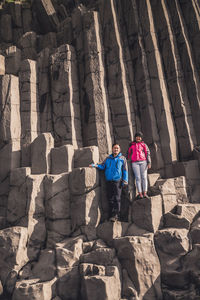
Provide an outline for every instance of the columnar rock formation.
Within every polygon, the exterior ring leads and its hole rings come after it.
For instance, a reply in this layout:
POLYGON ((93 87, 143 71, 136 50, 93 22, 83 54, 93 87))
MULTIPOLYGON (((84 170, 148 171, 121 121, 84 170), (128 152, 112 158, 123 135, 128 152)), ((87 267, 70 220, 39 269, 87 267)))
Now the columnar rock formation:
POLYGON ((37 299, 54 300, 88 300, 101 299, 116 300, 199 299, 199 272, 200 240, 199 235, 200 213, 200 83, 199 69, 200 5, 197 0, 76 0, 57 0, 7 1, 0 1, 0 246, 0 300, 27 300, 37 299), (126 153, 129 144, 137 130, 142 130, 152 156, 152 169, 149 175, 149 199, 135 200, 135 187, 130 165, 129 190, 122 193, 121 221, 112 223, 107 220, 108 212, 104 177, 101 172, 88 167, 90 163, 102 161, 111 151, 112 143, 120 142, 122 153, 126 153))

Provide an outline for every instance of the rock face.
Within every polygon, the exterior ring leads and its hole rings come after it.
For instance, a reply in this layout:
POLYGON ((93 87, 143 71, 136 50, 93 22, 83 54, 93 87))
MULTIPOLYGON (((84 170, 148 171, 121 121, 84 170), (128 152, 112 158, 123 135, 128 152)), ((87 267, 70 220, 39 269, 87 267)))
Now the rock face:
POLYGON ((199 1, 167 0, 76 0, 33 0, 13 1, 1 0, 0 5, 0 299, 7 300, 123 300, 196 300, 200 298, 199 286, 200 248, 200 111, 199 40, 200 36, 199 17, 200 6, 199 1), (149 198, 135 199, 136 191, 130 161, 129 166, 129 187, 122 190, 121 220, 113 222, 108 221, 108 203, 103 172, 88 166, 92 163, 102 162, 111 151, 113 143, 120 143, 123 155, 139 129, 144 133, 144 140, 149 146, 152 158, 152 168, 149 172, 149 198))

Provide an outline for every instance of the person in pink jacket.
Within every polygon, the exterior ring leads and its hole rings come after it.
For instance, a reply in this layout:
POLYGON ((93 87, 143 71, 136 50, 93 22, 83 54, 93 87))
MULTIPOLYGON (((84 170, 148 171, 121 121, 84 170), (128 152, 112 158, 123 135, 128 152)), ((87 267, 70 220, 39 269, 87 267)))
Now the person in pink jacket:
POLYGON ((143 139, 143 135, 140 131, 135 134, 135 138, 134 140, 130 145, 128 151, 128 159, 131 158, 132 167, 136 182, 136 186, 139 194, 136 198, 140 198, 147 197, 148 184, 147 175, 147 169, 152 167, 151 166, 151 162, 150 151, 148 147, 144 142, 143 139))

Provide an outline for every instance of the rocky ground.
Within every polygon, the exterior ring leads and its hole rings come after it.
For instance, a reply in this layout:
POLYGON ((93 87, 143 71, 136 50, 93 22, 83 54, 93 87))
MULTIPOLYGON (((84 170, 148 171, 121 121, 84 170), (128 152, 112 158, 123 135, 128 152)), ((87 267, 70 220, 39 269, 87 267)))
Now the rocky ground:
POLYGON ((200 135, 199 20, 200 3, 195 0, 120 0, 85 0, 81 1, 59 0, 34 0, 30 1, 0 1, 0 299, 5 300, 158 300, 200 300, 200 168, 200 135), (111 150, 113 141, 120 143, 124 155, 136 130, 142 130, 152 156, 152 169, 149 175, 149 198, 136 200, 134 181, 130 167, 128 190, 123 190, 121 220, 109 223, 104 175, 97 170, 88 167, 90 163, 102 161, 111 150))

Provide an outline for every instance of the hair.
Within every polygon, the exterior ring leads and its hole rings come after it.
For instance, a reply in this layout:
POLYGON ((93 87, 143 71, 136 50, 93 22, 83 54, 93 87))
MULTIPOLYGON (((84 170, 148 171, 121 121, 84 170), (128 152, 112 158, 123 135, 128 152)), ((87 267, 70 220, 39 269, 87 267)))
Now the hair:
POLYGON ((114 143, 112 146, 112 148, 117 145, 121 148, 119 143, 114 143))
POLYGON ((136 138, 138 136, 142 138, 143 140, 143 133, 141 132, 136 132, 134 137, 136 138))

